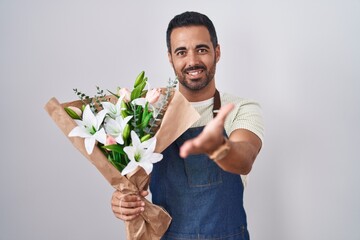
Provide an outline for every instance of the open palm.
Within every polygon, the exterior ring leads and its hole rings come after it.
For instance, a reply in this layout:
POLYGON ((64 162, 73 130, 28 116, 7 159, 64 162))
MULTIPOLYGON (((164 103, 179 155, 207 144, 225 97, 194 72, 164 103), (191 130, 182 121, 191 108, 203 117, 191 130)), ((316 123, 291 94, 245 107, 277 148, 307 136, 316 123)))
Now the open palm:
POLYGON ((220 109, 216 117, 207 124, 203 130, 201 134, 200 134, 195 138, 191 139, 187 141, 181 146, 180 151, 180 156, 184 158, 191 154, 210 153, 219 147, 224 141, 223 137, 224 125, 225 120, 228 115, 234 108, 234 104, 228 104, 220 109))

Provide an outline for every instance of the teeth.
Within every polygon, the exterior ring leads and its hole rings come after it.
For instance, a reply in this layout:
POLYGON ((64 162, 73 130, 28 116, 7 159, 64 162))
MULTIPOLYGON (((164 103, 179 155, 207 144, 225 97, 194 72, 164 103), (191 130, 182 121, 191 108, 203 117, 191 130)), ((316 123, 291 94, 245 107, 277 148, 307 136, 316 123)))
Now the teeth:
POLYGON ((188 74, 194 76, 199 74, 203 71, 200 70, 199 71, 193 72, 188 72, 188 74))

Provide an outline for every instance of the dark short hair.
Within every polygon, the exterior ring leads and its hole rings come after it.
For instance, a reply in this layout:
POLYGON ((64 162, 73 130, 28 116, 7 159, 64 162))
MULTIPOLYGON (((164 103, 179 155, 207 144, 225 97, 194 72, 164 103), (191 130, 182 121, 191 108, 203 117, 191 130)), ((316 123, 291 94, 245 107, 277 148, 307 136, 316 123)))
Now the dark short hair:
POLYGON ((197 12, 196 12, 189 11, 185 12, 175 16, 169 23, 166 34, 167 48, 170 53, 171 49, 170 37, 173 30, 175 28, 190 26, 204 26, 208 29, 210 36, 210 38, 214 48, 217 47, 218 43, 216 31, 214 26, 211 20, 205 15, 197 12))

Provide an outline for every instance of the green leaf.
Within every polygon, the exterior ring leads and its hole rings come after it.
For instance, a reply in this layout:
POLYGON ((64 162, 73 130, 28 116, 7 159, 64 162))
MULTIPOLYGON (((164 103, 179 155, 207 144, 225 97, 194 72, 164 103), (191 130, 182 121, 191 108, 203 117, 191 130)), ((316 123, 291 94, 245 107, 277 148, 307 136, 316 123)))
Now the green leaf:
POLYGON ((118 98, 119 98, 121 97, 117 94, 116 94, 109 90, 107 90, 109 93, 118 98))
POLYGON ((102 148, 112 151, 122 154, 127 154, 123 151, 123 147, 117 144, 112 144, 114 145, 110 145, 102 146, 102 148))
POLYGON ((145 105, 144 109, 143 110, 141 122, 143 122, 145 119, 148 112, 148 103, 149 105, 148 101, 145 105))
POLYGON ((117 163, 109 154, 108 156, 108 160, 117 170, 121 172, 123 168, 122 168, 121 164, 117 163))
POLYGON ((152 116, 152 112, 149 112, 146 116, 145 118, 141 123, 139 127, 141 128, 139 129, 143 129, 146 128, 149 123, 149 122, 153 115, 152 116))

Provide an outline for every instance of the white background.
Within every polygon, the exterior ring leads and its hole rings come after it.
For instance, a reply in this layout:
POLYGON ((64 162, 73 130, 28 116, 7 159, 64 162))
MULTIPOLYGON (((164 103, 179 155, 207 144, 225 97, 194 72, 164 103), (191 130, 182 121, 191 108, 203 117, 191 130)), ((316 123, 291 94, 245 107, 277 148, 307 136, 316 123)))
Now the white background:
POLYGON ((124 224, 113 216, 110 206, 110 200, 113 190, 98 171, 76 150, 51 120, 42 107, 53 95, 63 102, 77 99, 71 89, 76 88, 93 95, 97 84, 104 89, 113 89, 117 86, 130 86, 140 70, 145 70, 153 86, 164 86, 168 78, 175 76, 167 60, 165 33, 168 22, 173 16, 186 10, 193 10, 205 13, 212 19, 217 29, 222 55, 217 68, 216 82, 219 90, 259 101, 263 108, 266 130, 264 147, 253 168, 245 194, 245 203, 248 215, 249 229, 253 240, 326 240, 360 240, 360 191, 359 187, 360 99, 360 0, 236 1, 186 0, 182 1, 58 0, 0 0, 0 88, 1 92, 0 199, 0 240, 29 239, 34 240, 125 239, 124 224))

